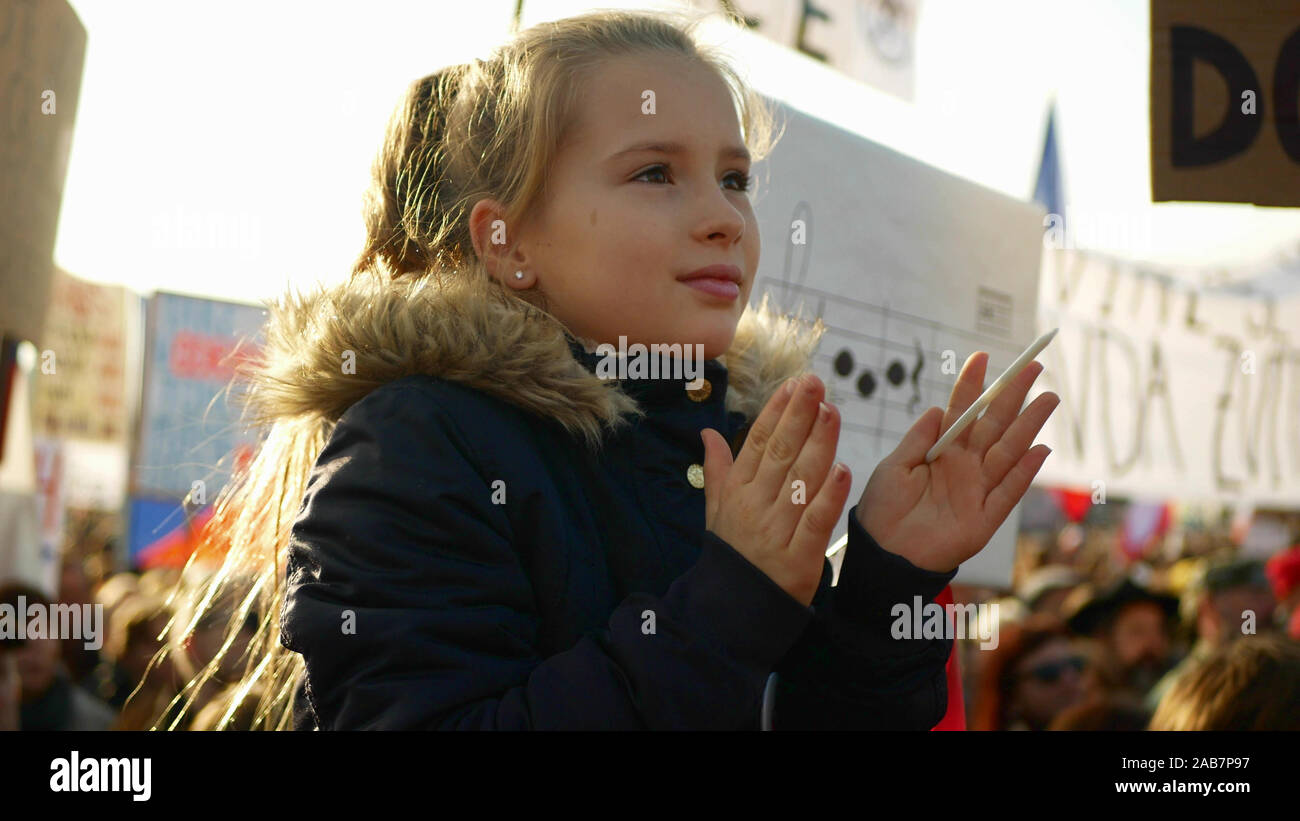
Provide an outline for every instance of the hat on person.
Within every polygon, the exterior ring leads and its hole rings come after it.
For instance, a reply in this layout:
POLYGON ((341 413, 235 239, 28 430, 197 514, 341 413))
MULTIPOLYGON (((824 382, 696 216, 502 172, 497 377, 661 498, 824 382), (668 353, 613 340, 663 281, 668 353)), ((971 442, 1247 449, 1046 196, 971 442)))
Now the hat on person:
POLYGON ((1033 609, 1046 593, 1056 590, 1075 587, 1085 580, 1075 569, 1062 565, 1048 565, 1035 570, 1026 577, 1018 592, 1018 597, 1028 608, 1033 609))
POLYGON ((1268 588, 1270 584, 1264 562, 1257 559, 1242 558, 1216 562, 1207 566, 1200 583, 1200 588, 1209 593, 1218 593, 1230 589, 1242 587, 1253 587, 1268 588))
POLYGON ((1066 621, 1072 632, 1082 635, 1092 635, 1108 623, 1127 605, 1140 602, 1149 602, 1157 605, 1164 611, 1166 618, 1174 618, 1178 612, 1179 598, 1149 589, 1126 577, 1100 591, 1083 602, 1066 621))

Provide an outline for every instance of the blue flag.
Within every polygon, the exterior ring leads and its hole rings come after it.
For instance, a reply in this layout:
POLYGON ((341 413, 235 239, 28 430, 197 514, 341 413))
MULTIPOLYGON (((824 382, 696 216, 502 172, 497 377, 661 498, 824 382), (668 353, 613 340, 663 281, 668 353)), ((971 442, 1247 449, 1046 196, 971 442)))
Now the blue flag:
POLYGON ((1033 196, 1033 200, 1043 205, 1049 214, 1057 214, 1063 217, 1065 204, 1062 177, 1058 154, 1055 120, 1055 102, 1053 101, 1050 108, 1039 169, 1033 196))

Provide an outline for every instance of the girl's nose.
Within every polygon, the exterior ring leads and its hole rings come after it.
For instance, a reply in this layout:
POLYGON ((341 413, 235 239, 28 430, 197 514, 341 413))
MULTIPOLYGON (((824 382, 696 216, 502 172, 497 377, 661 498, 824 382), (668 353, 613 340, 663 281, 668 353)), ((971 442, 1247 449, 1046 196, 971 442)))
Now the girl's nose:
POLYGON ((734 204, 726 200, 726 194, 720 191, 716 195, 720 201, 712 201, 707 207, 706 216, 701 222, 699 232, 705 239, 713 241, 725 238, 734 244, 743 236, 746 226, 745 217, 734 204))

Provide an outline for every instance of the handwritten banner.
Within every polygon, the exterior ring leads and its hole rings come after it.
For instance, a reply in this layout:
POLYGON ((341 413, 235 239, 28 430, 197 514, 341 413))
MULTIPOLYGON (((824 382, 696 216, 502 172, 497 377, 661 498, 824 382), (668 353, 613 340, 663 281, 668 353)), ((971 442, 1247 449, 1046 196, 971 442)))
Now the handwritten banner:
POLYGON ((1040 303, 1040 324, 1062 330, 1040 359, 1047 367, 1036 387, 1057 392, 1063 400, 1042 434, 1055 448, 1038 479, 1088 488, 1101 481, 1106 493, 1134 497, 1172 497, 1227 502, 1249 497, 1261 504, 1289 506, 1300 504, 1300 355, 1293 336, 1300 325, 1300 301, 1241 297, 1223 289, 1198 289, 1120 261, 1072 250, 1050 249, 1045 252, 1040 303))

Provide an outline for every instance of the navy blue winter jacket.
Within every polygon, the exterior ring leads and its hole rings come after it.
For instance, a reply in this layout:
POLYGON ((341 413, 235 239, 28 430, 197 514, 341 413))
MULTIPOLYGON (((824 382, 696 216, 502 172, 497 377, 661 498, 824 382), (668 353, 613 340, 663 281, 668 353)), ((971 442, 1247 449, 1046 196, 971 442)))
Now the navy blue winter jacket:
MULTIPOLYGON (((348 343, 366 383, 337 419, 314 467, 290 543, 281 641, 306 663, 295 701, 294 727, 305 729, 758 729, 770 673, 777 673, 767 697, 775 729, 930 728, 945 714, 948 640, 891 639, 892 605, 933 598, 956 575, 924 571, 879 546, 848 511, 848 547, 836 587, 829 560, 811 609, 796 601, 723 540, 704 528, 704 493, 690 467, 703 464, 702 428, 716 428, 738 454, 749 422, 787 373, 781 369, 753 379, 753 357, 771 355, 772 324, 743 324, 737 338, 747 350, 725 358, 749 378, 747 402, 728 401, 729 367, 718 359, 705 362, 706 390, 688 391, 685 378, 635 379, 594 389, 619 392, 617 407, 638 409, 601 433, 594 448, 581 436, 593 382, 555 383, 548 363, 526 366, 542 350, 571 354, 569 376, 595 378, 596 357, 568 336, 549 349, 533 338, 515 339, 522 361, 496 340, 485 357, 463 334, 495 332, 458 314, 445 295, 430 298, 440 314, 433 327, 411 332, 424 341, 372 339, 356 329, 376 316, 348 317, 333 303, 332 328, 314 339, 326 359, 348 343), (388 346, 407 345, 394 372, 388 346), (435 359, 411 351, 422 343, 438 348, 435 359)), ((425 290, 361 307, 400 327, 425 290)))

